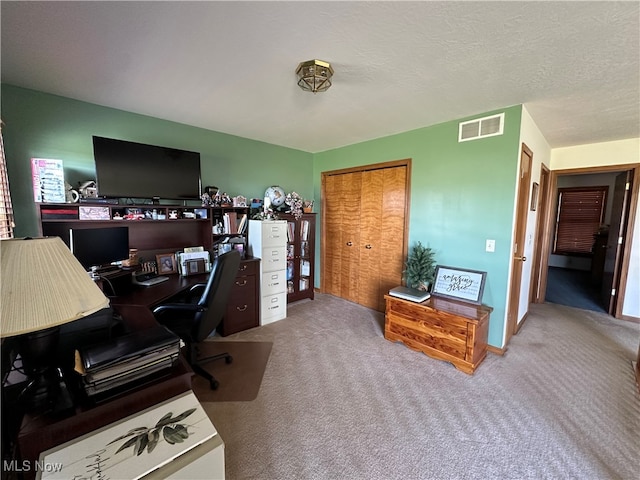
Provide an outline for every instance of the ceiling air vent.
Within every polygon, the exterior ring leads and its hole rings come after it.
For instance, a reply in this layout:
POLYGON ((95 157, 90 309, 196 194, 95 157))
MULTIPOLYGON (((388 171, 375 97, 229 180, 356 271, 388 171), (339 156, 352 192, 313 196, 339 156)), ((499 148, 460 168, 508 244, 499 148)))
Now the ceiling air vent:
POLYGON ((459 126, 459 142, 494 136, 503 134, 504 118, 504 113, 460 123, 459 126))

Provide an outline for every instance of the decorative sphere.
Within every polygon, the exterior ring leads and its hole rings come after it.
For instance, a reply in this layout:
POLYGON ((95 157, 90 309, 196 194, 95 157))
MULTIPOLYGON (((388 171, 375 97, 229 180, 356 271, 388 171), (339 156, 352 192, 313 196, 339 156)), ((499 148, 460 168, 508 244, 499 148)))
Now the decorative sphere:
POLYGON ((270 199, 271 203, 274 207, 279 207, 284 203, 286 195, 284 191, 281 187, 277 186, 272 186, 267 188, 265 192, 265 197, 268 197, 270 199))

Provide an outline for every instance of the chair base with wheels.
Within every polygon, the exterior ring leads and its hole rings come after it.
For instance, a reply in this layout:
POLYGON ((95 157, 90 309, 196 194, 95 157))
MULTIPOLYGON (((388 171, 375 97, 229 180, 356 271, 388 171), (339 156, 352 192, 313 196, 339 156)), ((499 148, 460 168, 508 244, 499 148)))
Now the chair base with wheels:
POLYGON ((222 353, 208 357, 199 358, 199 344, 212 334, 223 318, 235 279, 239 269, 241 256, 238 251, 234 250, 216 257, 206 284, 199 284, 191 288, 191 296, 198 295, 197 302, 169 303, 157 307, 152 311, 158 322, 166 326, 182 339, 186 345, 187 359, 194 372, 208 380, 212 390, 216 390, 220 383, 208 372, 201 365, 219 359, 224 359, 227 364, 232 363, 232 357, 227 353, 222 353))
POLYGON ((189 356, 192 358, 188 360, 194 372, 209 381, 211 390, 217 390, 219 383, 212 374, 205 370, 202 366, 202 364, 218 360, 223 360, 224 358, 226 364, 231 364, 233 360, 232 356, 226 352, 206 357, 199 357, 199 349, 197 345, 193 344, 190 347, 190 351, 189 356))

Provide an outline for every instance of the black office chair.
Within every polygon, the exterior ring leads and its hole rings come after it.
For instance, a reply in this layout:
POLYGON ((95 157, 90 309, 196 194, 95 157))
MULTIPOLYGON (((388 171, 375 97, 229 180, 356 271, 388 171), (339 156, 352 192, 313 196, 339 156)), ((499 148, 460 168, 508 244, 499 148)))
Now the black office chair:
POLYGON ((218 388, 219 382, 200 365, 207 362, 224 358, 227 364, 232 362, 232 358, 227 352, 204 358, 199 358, 198 344, 212 334, 223 318, 234 282, 239 269, 241 257, 239 251, 233 250, 217 257, 214 261, 207 283, 195 285, 190 290, 190 297, 198 300, 179 303, 169 303, 158 306, 153 311, 157 321, 176 333, 186 344, 187 359, 194 372, 208 380, 213 391, 218 388))

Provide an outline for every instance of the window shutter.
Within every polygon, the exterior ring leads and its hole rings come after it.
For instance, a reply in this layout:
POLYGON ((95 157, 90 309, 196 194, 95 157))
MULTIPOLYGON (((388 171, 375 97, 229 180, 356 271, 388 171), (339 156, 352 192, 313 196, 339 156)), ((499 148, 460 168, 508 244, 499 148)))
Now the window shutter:
POLYGON ((608 187, 584 187, 559 189, 559 203, 557 219, 554 253, 565 254, 575 253, 580 254, 591 254, 594 241, 594 236, 598 231, 604 218, 605 204, 608 187))
POLYGON ((14 220, 7 172, 1 128, 1 122, 0 124, 0 238, 12 238, 13 236, 14 220))

